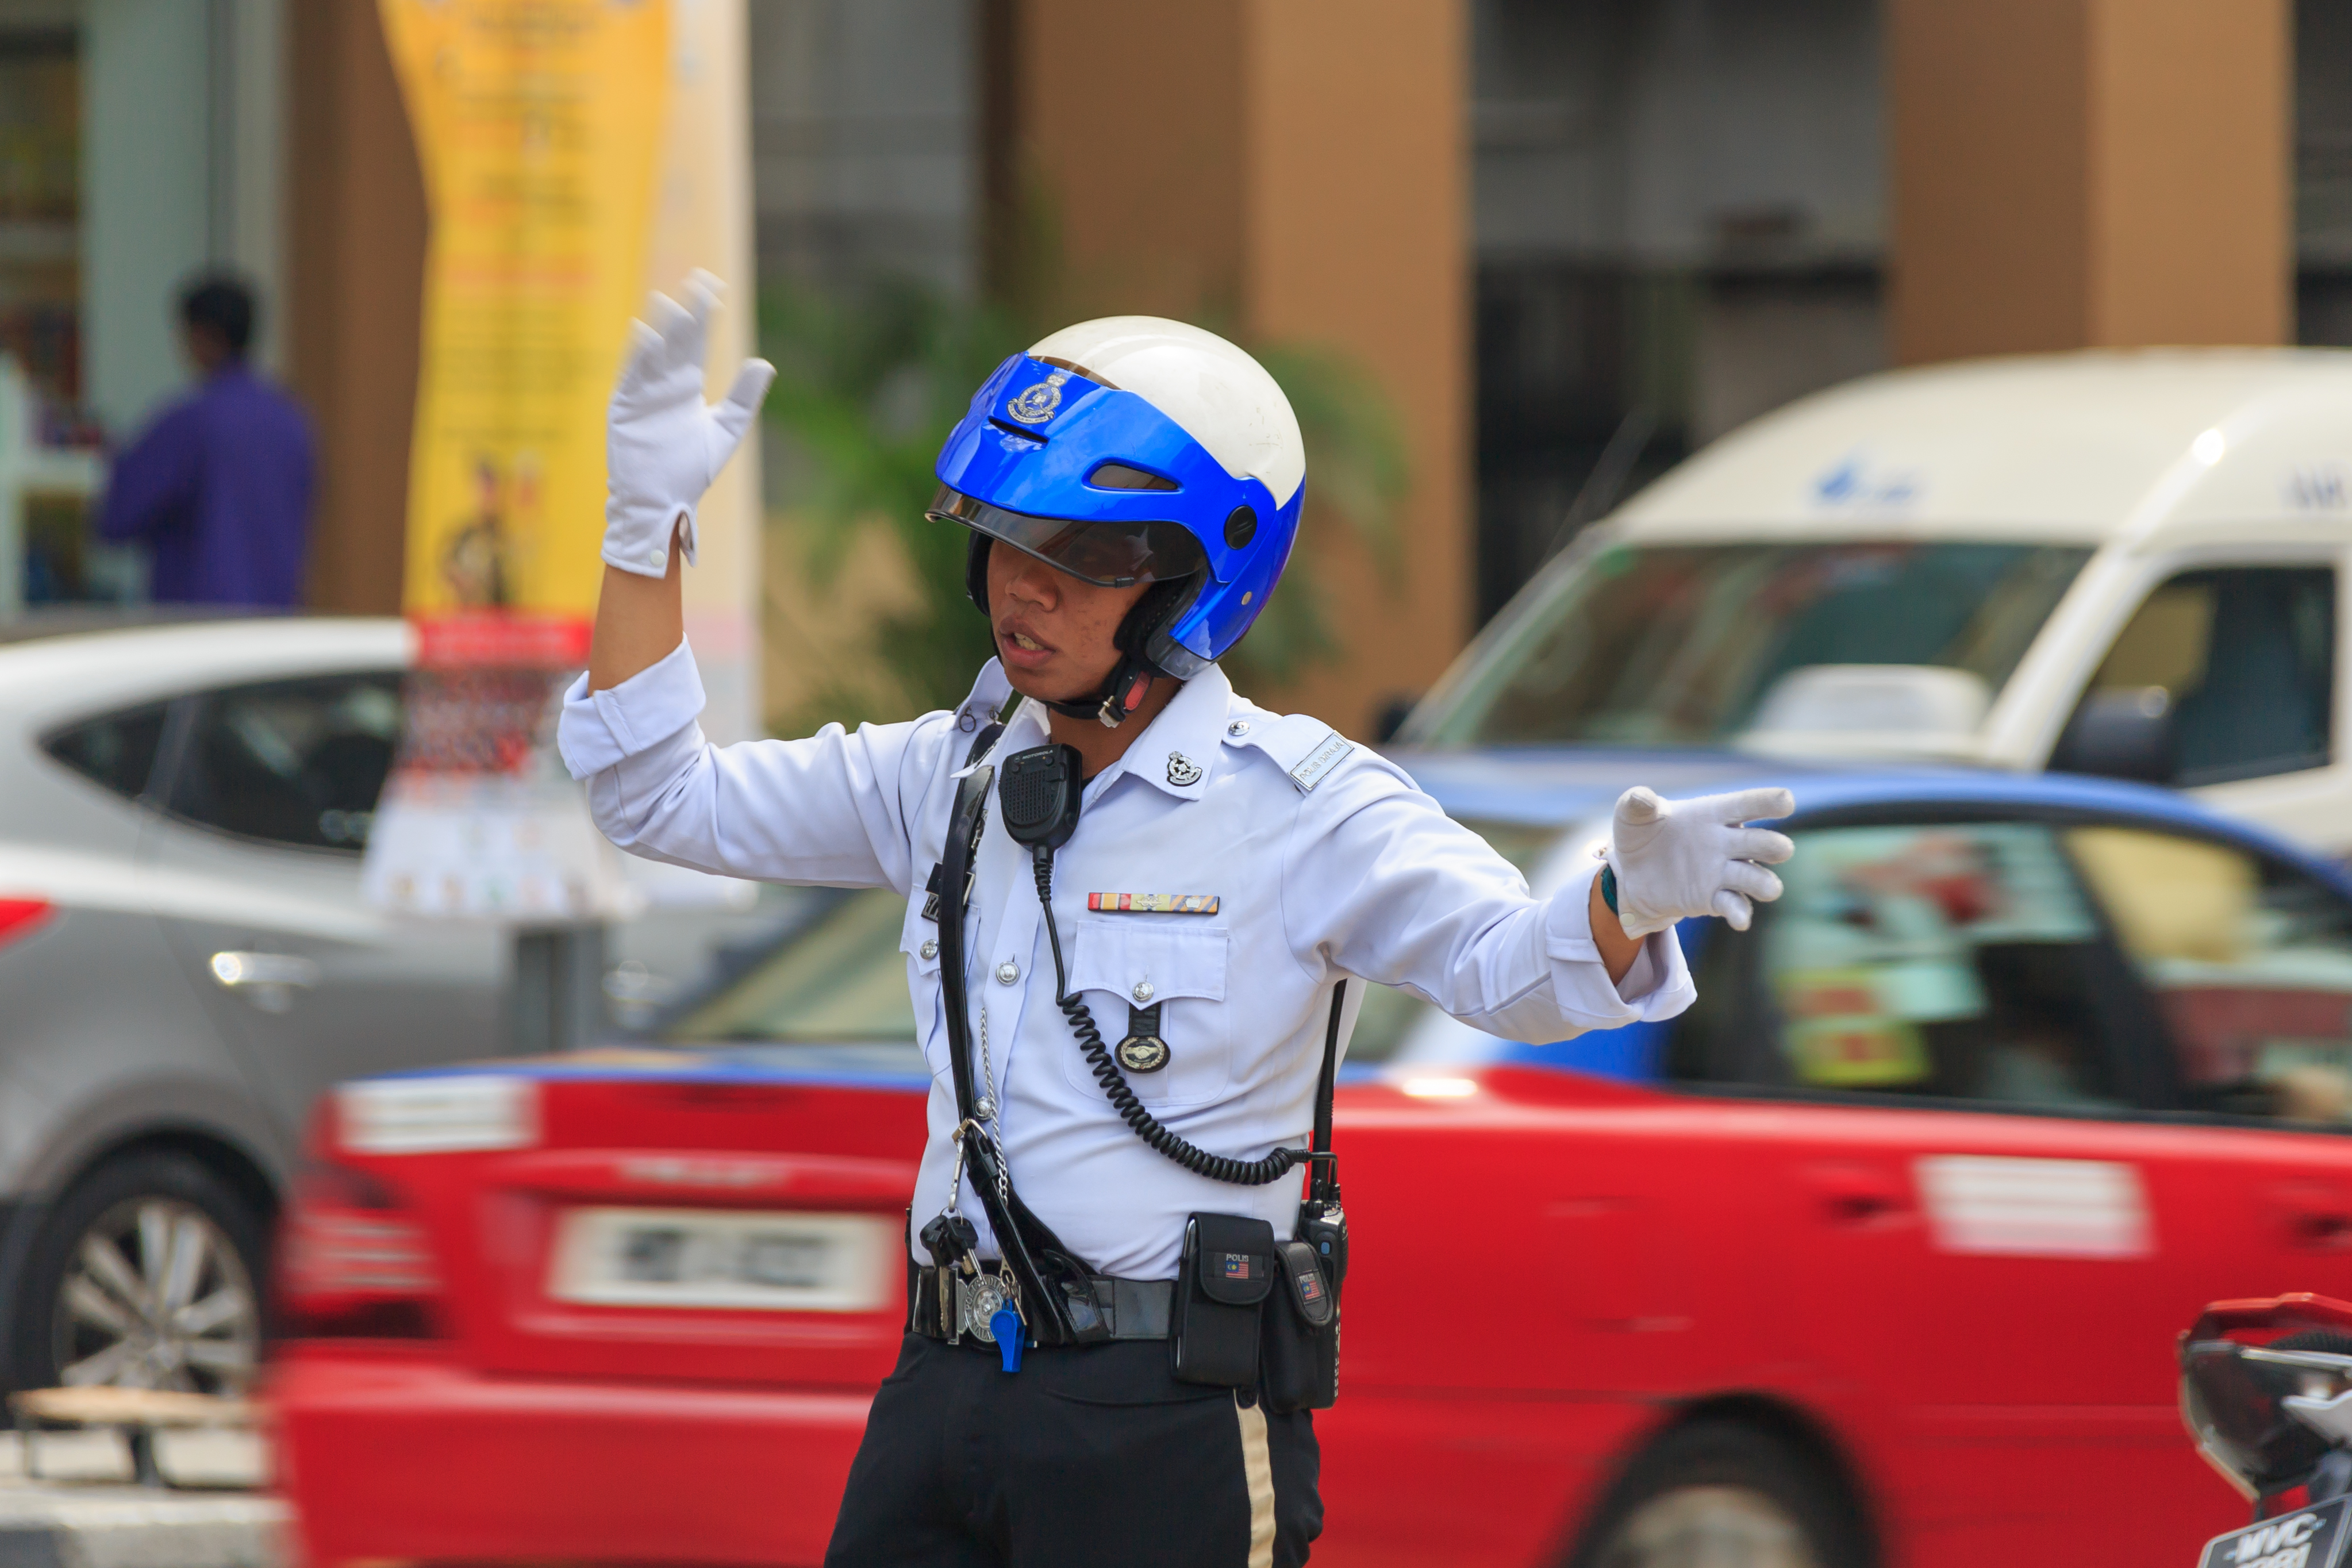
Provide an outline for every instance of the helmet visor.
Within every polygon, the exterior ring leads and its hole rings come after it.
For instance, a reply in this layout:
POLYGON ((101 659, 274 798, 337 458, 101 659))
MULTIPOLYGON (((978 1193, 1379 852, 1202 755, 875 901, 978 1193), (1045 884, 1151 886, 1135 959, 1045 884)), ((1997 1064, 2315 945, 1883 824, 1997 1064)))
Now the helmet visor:
POLYGON ((1206 553, 1192 532, 1178 523, 1160 521, 1080 521, 1036 517, 1005 510, 943 486, 926 515, 932 520, 961 523, 1081 580, 1102 586, 1121 587, 1180 578, 1205 569, 1206 553))

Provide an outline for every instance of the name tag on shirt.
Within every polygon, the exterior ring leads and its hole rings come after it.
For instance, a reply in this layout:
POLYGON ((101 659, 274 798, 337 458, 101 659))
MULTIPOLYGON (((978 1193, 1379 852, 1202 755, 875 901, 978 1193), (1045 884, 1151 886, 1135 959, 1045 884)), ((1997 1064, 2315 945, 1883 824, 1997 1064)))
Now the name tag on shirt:
MULTIPOLYGON (((921 918, 935 924, 939 922, 940 909, 940 883, 943 872, 942 865, 935 864, 926 885, 927 897, 921 918)), ((967 872, 962 902, 963 907, 968 912, 976 882, 977 873, 976 869, 967 872)))
POLYGON ((1087 895, 1087 907, 1090 911, 1213 915, 1218 912, 1220 900, 1219 895, 1092 892, 1087 895))

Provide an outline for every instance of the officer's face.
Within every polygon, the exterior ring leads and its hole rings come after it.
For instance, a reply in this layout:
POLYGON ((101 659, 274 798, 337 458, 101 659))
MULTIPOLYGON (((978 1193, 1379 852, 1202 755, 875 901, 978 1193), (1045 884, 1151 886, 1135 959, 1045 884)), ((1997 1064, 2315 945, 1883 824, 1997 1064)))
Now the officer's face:
POLYGON ((1128 611, 1146 591, 1148 584, 1118 589, 1088 584, 1000 543, 988 553, 988 594, 997 649, 1013 687, 1024 695, 1045 700, 1073 700, 1095 691, 1107 680, 1118 658, 1113 637, 1128 611))

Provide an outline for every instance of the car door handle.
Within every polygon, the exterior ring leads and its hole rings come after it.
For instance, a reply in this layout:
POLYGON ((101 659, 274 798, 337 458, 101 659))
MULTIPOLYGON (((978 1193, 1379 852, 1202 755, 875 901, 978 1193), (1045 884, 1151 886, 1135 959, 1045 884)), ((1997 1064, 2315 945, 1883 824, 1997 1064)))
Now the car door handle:
POLYGON ((2291 1242, 2301 1247, 2334 1251, 2352 1249, 2352 1205, 2341 1193, 2326 1187, 2291 1185, 2276 1189, 2272 1195, 2276 1210, 2283 1215, 2291 1242))
POLYGON ((1906 1184, 1894 1173, 1861 1166, 1828 1165, 1811 1168, 1804 1173, 1805 1183, 1819 1205, 1822 1215, 1832 1225, 1859 1227, 1898 1215, 1909 1207, 1910 1199, 1906 1184))
POLYGON ((264 1012, 283 1013, 291 1006, 294 991, 314 988, 320 978, 320 966, 312 961, 294 955, 247 951, 222 951, 211 955, 209 971, 220 987, 239 994, 264 1012))

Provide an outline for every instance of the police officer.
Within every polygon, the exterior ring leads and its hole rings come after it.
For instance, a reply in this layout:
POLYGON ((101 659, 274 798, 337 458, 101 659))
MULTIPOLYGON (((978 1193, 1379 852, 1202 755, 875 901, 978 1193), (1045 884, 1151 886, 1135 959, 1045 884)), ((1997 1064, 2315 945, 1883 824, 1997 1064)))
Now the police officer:
POLYGON ((1300 1563, 1321 1524, 1309 1397, 1270 1398, 1255 1346, 1224 1331, 1272 1261, 1306 1310, 1339 1279, 1303 1243, 1298 1165, 1326 1071, 1369 982, 1402 987, 1496 1036, 1536 1042, 1680 1012, 1694 994, 1671 924, 1712 912, 1743 928, 1790 841, 1741 823, 1793 808, 1781 790, 1673 803, 1629 791, 1599 874, 1548 901, 1388 762, 1310 718, 1270 713, 1234 693, 1216 662, 1261 613, 1291 552, 1303 499, 1304 444, 1282 390, 1250 356, 1208 331, 1152 317, 1097 320, 1054 333, 992 374, 940 454, 934 520, 970 531, 969 588, 998 650, 955 710, 799 740, 711 747, 695 723, 704 698, 682 631, 678 556, 693 559, 695 502, 747 427, 772 372, 753 361, 715 409, 699 394, 709 289, 698 279, 686 309, 656 295, 612 403, 606 572, 589 673, 566 695, 561 745, 605 834, 632 852, 746 879, 897 889, 909 900, 901 936, 919 1037, 935 1074, 910 1219, 910 1332, 872 1408, 826 1560, 835 1564, 1300 1563))

